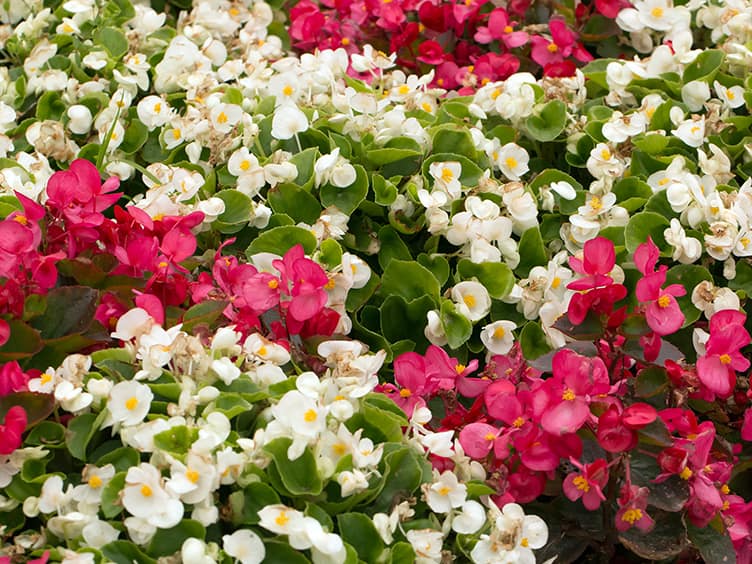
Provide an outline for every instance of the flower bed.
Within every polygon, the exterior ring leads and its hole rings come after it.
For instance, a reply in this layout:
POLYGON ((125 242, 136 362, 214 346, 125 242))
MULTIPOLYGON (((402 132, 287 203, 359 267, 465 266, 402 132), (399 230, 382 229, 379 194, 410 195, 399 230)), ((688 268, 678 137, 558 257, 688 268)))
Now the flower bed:
POLYGON ((752 7, 742 2, 672 4, 667 0, 568 3, 408 2, 151 2, 72 0, 7 4, 0 9, 0 40, 5 58, 0 78, 0 561, 77 562, 472 562, 689 561, 752 563, 750 327, 745 309, 752 285, 752 188, 748 39, 752 7))

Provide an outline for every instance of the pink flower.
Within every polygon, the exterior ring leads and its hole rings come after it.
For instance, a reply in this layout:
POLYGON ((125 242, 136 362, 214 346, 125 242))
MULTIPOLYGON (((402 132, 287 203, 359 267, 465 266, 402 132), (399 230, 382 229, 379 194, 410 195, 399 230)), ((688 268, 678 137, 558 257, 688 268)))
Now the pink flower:
POLYGON ((736 371, 744 371, 749 368, 750 362, 739 350, 750 343, 750 336, 743 325, 746 318, 745 314, 732 310, 723 310, 714 314, 710 321, 710 336, 706 346, 706 354, 699 358, 696 364, 698 377, 704 386, 721 398, 726 398, 731 395, 736 383, 736 371))
POLYGON ((476 459, 481 459, 486 457, 494 446, 500 434, 500 429, 491 425, 484 423, 476 422, 466 426, 459 432, 459 441, 465 452, 469 457, 476 459))
POLYGON ((752 442, 752 407, 748 407, 745 412, 744 416, 743 423, 741 430, 741 438, 745 441, 752 442))
POLYGON ((27 415, 23 407, 14 404, 6 413, 4 422, 0 424, 0 455, 7 455, 19 448, 22 442, 22 435, 25 430, 27 422, 27 415))
POLYGON ((17 361, 12 361, 4 364, 0 369, 0 398, 14 392, 26 391, 29 377, 21 368, 17 361))
POLYGON ((10 327, 8 323, 4 319, 0 318, 0 346, 3 346, 9 340, 11 331, 10 332, 10 327))
POLYGON ((648 488, 625 484, 622 488, 620 497, 618 500, 619 509, 616 514, 615 519, 615 525, 618 531, 625 531, 634 526, 643 532, 649 532, 654 527, 655 522, 647 513, 647 507, 649 491, 648 488))
POLYGON ((65 218, 75 225, 80 224, 94 226, 100 225, 104 219, 101 212, 113 205, 120 197, 122 193, 110 193, 118 188, 120 182, 118 177, 111 177, 102 184, 100 177, 100 173, 92 163, 84 159, 76 159, 71 163, 69 170, 56 172, 50 178, 47 185, 48 205, 60 211, 65 218))
POLYGON ((570 473, 565 479, 562 485, 563 491, 566 497, 572 501, 575 501, 581 498, 585 508, 592 511, 598 509, 602 501, 607 500, 601 489, 608 483, 609 475, 607 461, 603 459, 598 459, 592 463, 583 465, 573 457, 570 461, 581 471, 578 473, 570 473))
POLYGON ((562 435, 578 431, 590 416, 590 396, 609 392, 610 386, 608 372, 601 358, 590 358, 580 355, 569 349, 562 349, 555 354, 552 362, 553 376, 545 384, 549 399, 540 422, 544 430, 554 435, 562 435))
POLYGON ((661 289, 666 280, 667 267, 663 264, 655 271, 659 255, 659 250, 653 242, 651 237, 647 242, 640 245, 636 250, 634 256, 635 265, 644 276, 637 282, 635 295, 639 301, 647 304, 645 315, 648 326, 657 334, 661 336, 671 334, 679 330, 684 322, 685 318, 675 298, 686 294, 684 287, 678 284, 673 284, 661 289))
POLYGON ((529 35, 523 31, 514 31, 514 22, 510 21, 507 11, 500 7, 493 10, 490 15, 488 21, 488 27, 482 26, 478 27, 477 31, 473 39, 480 43, 490 43, 494 40, 500 40, 509 49, 519 47, 527 43, 529 39, 529 35))
POLYGON ((406 352, 396 358, 394 362, 394 376, 395 384, 387 384, 377 387, 377 391, 387 394, 410 418, 416 406, 425 406, 425 398, 431 397, 437 389, 433 381, 428 378, 426 372, 426 363, 424 357, 414 352, 406 352))
POLYGON ((651 406, 644 403, 636 403, 622 411, 617 404, 613 404, 599 417, 597 431, 598 442, 605 451, 614 453, 627 451, 635 447, 638 441, 637 431, 654 421, 657 417, 657 411, 651 406))

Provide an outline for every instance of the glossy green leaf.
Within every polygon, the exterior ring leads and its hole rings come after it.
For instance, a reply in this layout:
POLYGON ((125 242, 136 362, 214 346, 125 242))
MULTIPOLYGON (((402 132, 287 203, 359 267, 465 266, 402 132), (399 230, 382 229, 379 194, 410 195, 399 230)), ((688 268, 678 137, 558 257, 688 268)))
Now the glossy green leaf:
POLYGON ((190 519, 183 519, 176 526, 169 529, 158 529, 148 546, 147 552, 154 557, 168 556, 177 552, 180 550, 185 540, 189 538, 194 538, 204 541, 206 534, 206 530, 204 526, 197 521, 190 519))
POLYGON ((453 349, 457 349, 469 339, 472 334, 472 323, 464 316, 457 311, 455 305, 451 300, 445 299, 441 303, 440 316, 441 324, 447 339, 449 347, 453 349))
POLYGON ((523 327, 520 333, 519 339, 524 357, 529 360, 533 360, 549 352, 551 348, 548 343, 544 332, 539 323, 535 321, 529 321, 523 327))
POLYGON ((314 456, 310 449, 306 448, 301 456, 292 461, 287 456, 288 449, 292 443, 292 439, 284 438, 278 438, 265 445, 264 450, 269 454, 286 489, 293 495, 317 495, 321 493, 323 487, 323 483, 318 472, 314 456))
POLYGON ((685 317, 684 327, 689 326, 700 318, 702 312, 692 304, 691 296, 694 289, 701 281, 713 281, 711 273, 704 267, 693 264, 684 265, 680 264, 670 268, 667 272, 665 285, 675 284, 679 284, 685 288, 686 295, 676 298, 685 317))
POLYGON ((356 180, 349 186, 341 188, 328 184, 321 187, 320 195, 322 205, 326 207, 334 206, 346 215, 352 214, 366 197, 368 193, 369 181, 368 173, 361 165, 354 165, 356 173, 356 180))
POLYGON ((669 220, 665 217, 654 212, 650 212, 646 211, 633 215, 630 219, 625 229, 625 242, 628 251, 632 253, 641 244, 646 242, 649 236, 660 250, 667 247, 663 233, 665 229, 669 226, 669 220))
POLYGON ((269 189, 267 196, 270 205, 273 210, 278 213, 283 213, 291 217, 297 222, 303 222, 309 224, 315 223, 319 218, 321 211, 321 206, 316 198, 307 191, 293 184, 285 183, 269 189))
POLYGON ((516 269, 518 275, 522 278, 527 277, 531 269, 535 266, 545 266, 548 261, 548 254, 541 235, 539 227, 535 226, 528 229, 521 235, 518 250, 520 257, 520 261, 516 269))
POLYGON ((251 243, 246 252, 247 257, 262 252, 267 252, 276 254, 282 256, 291 248, 297 244, 301 244, 306 254, 312 254, 315 250, 317 246, 317 241, 315 236, 308 230, 304 228, 291 225, 276 227, 263 232, 256 238, 251 243))
POLYGON ((566 105, 560 100, 551 100, 538 112, 528 117, 525 124, 528 131, 533 139, 544 142, 551 141, 557 138, 565 128, 567 119, 567 112, 566 105))
POLYGON ((492 298, 502 298, 509 294, 513 287, 515 282, 514 275, 509 267, 504 263, 495 263, 489 262, 479 263, 475 263, 467 259, 462 259, 458 264, 458 272, 463 280, 475 278, 485 286, 492 298))
POLYGON ((405 298, 409 301, 426 295, 431 297, 437 304, 440 290, 438 282, 432 272, 417 262, 393 259, 386 267, 382 276, 381 293, 386 296, 394 294, 405 298))
POLYGON ((337 521, 342 539, 346 542, 353 546, 356 550, 360 559, 369 562, 377 562, 385 548, 384 544, 372 520, 366 515, 362 513, 345 513, 337 515, 337 521))

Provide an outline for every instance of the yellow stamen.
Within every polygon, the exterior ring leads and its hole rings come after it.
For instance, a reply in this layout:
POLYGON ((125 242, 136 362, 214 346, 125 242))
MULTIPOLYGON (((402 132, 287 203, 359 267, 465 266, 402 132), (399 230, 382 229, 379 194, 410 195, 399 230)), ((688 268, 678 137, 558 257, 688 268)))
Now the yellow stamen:
POLYGON ((314 409, 310 409, 305 412, 304 417, 305 421, 310 423, 315 421, 318 417, 317 413, 314 409))
POLYGON ((560 277, 556 276, 555 276, 552 281, 551 286, 553 289, 557 289, 560 285, 561 284, 561 280, 560 277))
POLYGON ((515 169, 518 165, 518 161, 513 157, 507 157, 505 161, 507 167, 511 169, 515 169))
POLYGON ((503 31, 508 34, 513 32, 513 27, 508 25, 504 27, 503 31))
POLYGON ((589 491, 590 487, 588 480, 582 475, 578 475, 573 479, 573 483, 577 489, 585 492, 586 493, 589 491))
POLYGON ((287 516, 285 511, 280 511, 279 515, 275 518, 275 522, 278 526, 282 527, 288 523, 290 519, 287 516))
POLYGON ((451 489, 443 485, 438 491, 439 494, 443 496, 445 496, 449 494, 451 490, 449 490, 451 489))
POLYGON ((723 484, 720 489, 721 493, 725 494, 723 495, 727 495, 730 493, 730 489, 728 485, 727 484, 723 484))
POLYGON ((454 179, 454 175, 451 169, 447 167, 443 167, 441 173, 441 179, 445 182, 449 182, 454 179))
POLYGON ((693 474, 692 470, 687 467, 686 467, 680 472, 679 476, 684 480, 689 480, 689 478, 691 478, 693 474))
POLYGON ((187 478, 191 483, 195 484, 199 481, 200 475, 197 471, 191 469, 187 469, 185 474, 187 478))
POLYGON ((659 18, 663 17, 664 13, 664 10, 660 7, 656 7, 651 10, 651 16, 655 18, 659 18))
POLYGON ((52 376, 48 373, 43 373, 40 377, 41 383, 44 385, 48 383, 52 380, 52 376))
POLYGON ((180 129, 178 128, 173 128, 171 131, 171 133, 173 137, 175 140, 180 139, 182 134, 180 129))
POLYGON ((101 478, 97 475, 92 475, 88 480, 87 482, 88 486, 94 489, 96 489, 102 486, 103 482, 101 478))
POLYGON ((500 326, 495 329, 493 333, 493 337, 497 339, 501 339, 505 336, 506 332, 502 326, 500 326))
POLYGON ((403 398, 407 398, 411 396, 412 394, 411 390, 405 388, 401 390, 400 389, 399 396, 403 398))
POLYGON ((488 441, 492 441, 495 440, 496 436, 496 435, 490 432, 484 436, 484 439, 488 441))
POLYGON ((523 537, 520 542, 520 545, 523 547, 527 548, 529 545, 529 543, 528 538, 524 537, 523 537))
POLYGON ((398 89, 398 93, 401 95, 405 95, 409 93, 410 89, 407 85, 403 84, 398 89))
POLYGON ((732 360, 729 354, 723 354, 721 355, 720 355, 719 359, 722 364, 726 365, 730 364, 732 360))
POLYGON ((217 122, 220 124, 223 124, 227 122, 228 120, 228 118, 225 112, 220 112, 217 118, 217 122))
POLYGON ((20 214, 13 217, 13 220, 20 224, 25 226, 28 225, 28 218, 25 216, 20 214))
POLYGON ((670 296, 666 294, 662 295, 658 298, 657 303, 660 308, 665 308, 669 306, 671 302, 670 297, 670 296))
POLYGON ((264 346, 263 345, 258 349, 257 354, 259 356, 266 356, 268 353, 268 349, 264 346))
POLYGON ((151 497, 153 493, 152 489, 147 485, 145 484, 141 487, 140 491, 143 497, 151 497))
POLYGON ((341 40, 341 44, 344 46, 346 46, 350 44, 350 39, 346 37, 343 37, 341 40))
POLYGON ((466 294, 468 295, 463 296, 463 300, 466 305, 470 308, 474 307, 476 305, 476 301, 475 297, 471 294, 466 294))
POLYGON ((643 518, 643 514, 641 510, 637 508, 631 508, 626 510, 622 516, 621 519, 631 525, 643 518))
POLYGON ((283 94, 288 97, 292 95, 294 91, 294 90, 290 85, 286 85, 283 89, 283 94))
POLYGON ((462 364, 458 364, 455 366, 455 370, 457 374, 460 374, 465 371, 466 367, 466 366, 462 364))
POLYGON ((610 150, 607 148, 605 148, 601 150, 601 156, 602 160, 610 160, 612 156, 610 150))
POLYGON ((559 49, 558 45, 555 44, 555 43, 551 43, 547 46, 547 50, 551 53, 556 53, 559 49))
POLYGON ((339 456, 343 456, 346 452, 346 446, 342 443, 337 443, 332 446, 332 450, 339 456))
POLYGON ((595 196, 591 198, 590 202, 590 206, 593 211, 599 211, 604 207, 600 198, 596 196, 595 196))
POLYGON ((566 401, 573 401, 576 397, 576 395, 572 389, 569 388, 565 389, 565 390, 562 395, 562 399, 566 401))
POLYGON ((133 396, 126 400, 125 405, 126 408, 131 411, 135 409, 139 403, 137 397, 133 396))
POLYGON ((521 416, 518 416, 513 422, 513 426, 517 428, 519 428, 523 426, 525 421, 521 416))
POLYGON ((279 285, 279 281, 275 279, 271 279, 267 284, 270 289, 277 289, 279 285))

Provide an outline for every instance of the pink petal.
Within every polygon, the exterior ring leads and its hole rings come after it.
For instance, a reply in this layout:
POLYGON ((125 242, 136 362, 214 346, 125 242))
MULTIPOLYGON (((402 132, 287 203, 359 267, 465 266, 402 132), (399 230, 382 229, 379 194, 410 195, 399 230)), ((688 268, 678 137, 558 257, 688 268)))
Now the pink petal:
POLYGON ((541 420, 541 425, 545 431, 553 435, 563 435, 569 433, 573 433, 580 429, 590 414, 589 408, 587 404, 584 400, 578 398, 570 401, 563 400, 545 413, 541 420))
POLYGON ((459 440, 466 454, 472 458, 477 459, 483 459, 490 451, 498 434, 499 429, 484 423, 471 423, 462 429, 459 434, 459 440))
POLYGON ((583 253, 584 251, 583 267, 590 274, 601 274, 606 275, 610 273, 614 266, 615 262, 615 251, 613 242, 603 237, 597 237, 585 243, 583 253))
POLYGON ((711 391, 722 398, 728 397, 731 393, 735 384, 736 378, 735 374, 725 365, 721 363, 719 356, 715 355, 710 356, 706 355, 698 359, 696 364, 698 376, 701 382, 711 391))
POLYGON ((648 237, 648 241, 638 246, 634 253, 633 259, 636 267, 643 275, 654 272, 659 256, 660 252, 656 245, 653 242, 651 237, 648 237))

